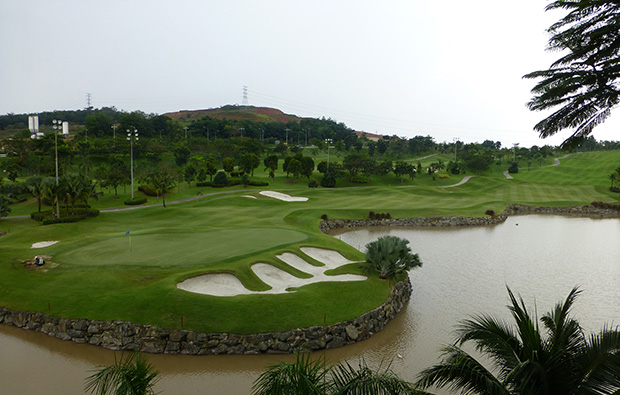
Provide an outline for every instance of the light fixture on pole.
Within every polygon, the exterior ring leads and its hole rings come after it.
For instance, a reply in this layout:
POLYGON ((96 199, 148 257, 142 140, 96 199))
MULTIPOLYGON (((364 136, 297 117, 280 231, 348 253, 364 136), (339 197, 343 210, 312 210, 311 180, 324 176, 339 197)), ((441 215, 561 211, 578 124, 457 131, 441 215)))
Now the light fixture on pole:
POLYGON ((133 144, 134 140, 137 141, 139 140, 138 135, 139 135, 137 129, 133 128, 135 129, 132 131, 128 129, 127 130, 127 138, 130 142, 130 146, 131 180, 131 200, 135 199, 134 198, 134 182, 133 161, 133 144))
MULTIPOLYGON (((56 185, 58 189, 59 184, 59 180, 58 159, 58 150, 57 141, 58 131, 63 129, 62 128, 63 121, 59 120, 54 120, 52 121, 55 134, 55 165, 56 185)), ((56 197, 56 201, 57 217, 60 217, 59 206, 59 200, 57 195, 56 197)), ((57 194, 58 196, 58 192, 57 190, 57 194)))

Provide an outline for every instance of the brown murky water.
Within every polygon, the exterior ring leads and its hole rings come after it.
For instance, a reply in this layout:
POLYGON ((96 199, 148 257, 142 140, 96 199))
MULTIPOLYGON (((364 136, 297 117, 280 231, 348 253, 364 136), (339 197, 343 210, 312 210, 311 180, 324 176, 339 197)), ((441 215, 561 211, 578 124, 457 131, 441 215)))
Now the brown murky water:
MULTIPOLYGON (((390 363, 393 370, 412 382, 419 371, 435 362, 439 356, 439 347, 451 340, 451 332, 458 321, 470 315, 485 312, 508 318, 506 285, 521 295, 530 307, 536 303, 539 315, 547 311, 577 284, 584 290, 573 311, 587 330, 597 330, 605 323, 619 324, 620 318, 620 220, 535 216, 511 217, 506 223, 492 227, 456 229, 428 229, 378 228, 349 231, 334 236, 360 249, 367 243, 385 234, 391 234, 409 239, 414 252, 418 252, 425 266, 410 273, 414 289, 412 298, 401 314, 380 333, 367 341, 324 353, 329 362, 347 360, 354 363, 362 357, 373 367, 390 363)), ((80 345, 55 339, 43 334, 0 325, 0 394, 83 394, 83 380, 99 366, 114 363, 114 352, 88 345, 80 345)), ((233 356, 184 356, 148 355, 148 359, 162 374, 156 390, 164 394, 249 394, 254 380, 264 368, 281 360, 291 361, 295 357, 288 355, 233 356)))

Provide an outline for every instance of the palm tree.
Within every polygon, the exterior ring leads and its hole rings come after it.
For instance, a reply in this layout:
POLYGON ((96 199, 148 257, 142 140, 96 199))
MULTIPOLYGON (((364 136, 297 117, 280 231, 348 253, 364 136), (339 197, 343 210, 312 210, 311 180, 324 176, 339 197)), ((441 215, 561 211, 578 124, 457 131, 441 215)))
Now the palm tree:
POLYGON ((258 377, 253 386, 253 395, 270 395, 274 394, 287 395, 295 395, 300 394, 315 395, 326 394, 327 388, 327 377, 328 369, 323 358, 312 361, 309 353, 301 352, 297 354, 296 362, 292 364, 284 362, 270 367, 258 377))
POLYGON ((155 394, 153 388, 158 380, 158 373, 151 364, 149 364, 141 354, 134 353, 119 359, 115 359, 115 363, 99 370, 85 380, 85 391, 101 395, 113 394, 118 395, 140 395, 155 394))
POLYGON ((416 394, 421 393, 414 389, 412 384, 405 381, 392 372, 389 368, 376 372, 366 366, 365 362, 361 361, 356 369, 348 363, 343 363, 333 366, 328 366, 323 358, 312 361, 309 353, 302 352, 297 354, 296 362, 292 364, 284 362, 270 367, 267 371, 263 372, 255 382, 253 388, 253 395, 312 395, 316 394, 327 395, 364 394, 416 394))
POLYGON ((37 201, 38 211, 39 215, 41 211, 41 205, 45 192, 43 181, 41 177, 35 176, 31 176, 26 181, 27 187, 29 191, 32 195, 37 201))
POLYGON ((393 279, 397 278, 400 274, 411 269, 423 265, 420 260, 418 254, 412 254, 408 245, 410 241, 394 236, 384 236, 366 245, 366 261, 360 264, 360 268, 368 274, 373 271, 377 271, 380 278, 384 279, 388 278, 393 279))
POLYGON ((577 321, 569 315, 572 305, 581 291, 574 287, 563 303, 558 303, 553 310, 540 318, 543 328, 530 316, 522 299, 517 299, 508 288, 511 303, 508 307, 514 320, 514 326, 488 315, 482 315, 465 321, 458 327, 455 344, 444 348, 443 361, 421 373, 418 385, 425 389, 430 387, 447 388, 469 394, 620 394, 620 331, 605 328, 598 334, 586 335, 577 321), (471 341, 475 345, 475 349, 492 362, 494 369, 490 370, 460 347, 471 341))

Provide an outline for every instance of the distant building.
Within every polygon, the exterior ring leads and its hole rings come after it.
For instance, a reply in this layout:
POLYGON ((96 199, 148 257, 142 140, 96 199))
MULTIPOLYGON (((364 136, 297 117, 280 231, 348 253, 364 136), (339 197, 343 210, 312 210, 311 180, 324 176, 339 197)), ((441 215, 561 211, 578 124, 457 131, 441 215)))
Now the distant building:
POLYGON ((39 132, 39 122, 38 115, 28 116, 29 131, 30 129, 31 134, 35 134, 39 132))
POLYGON ((389 136, 385 136, 383 135, 370 133, 358 131, 355 132, 358 138, 364 138, 364 137, 371 141, 375 142, 381 140, 389 140, 389 136))

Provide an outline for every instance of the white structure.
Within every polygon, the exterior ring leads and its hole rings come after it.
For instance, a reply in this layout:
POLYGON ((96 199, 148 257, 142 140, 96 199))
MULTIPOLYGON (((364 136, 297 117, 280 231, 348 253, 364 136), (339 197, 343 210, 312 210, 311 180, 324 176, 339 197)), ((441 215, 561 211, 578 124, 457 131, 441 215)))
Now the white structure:
POLYGON ((69 122, 67 121, 63 121, 62 126, 62 132, 64 136, 68 136, 69 134, 69 122))
POLYGON ((39 122, 38 115, 33 115, 35 116, 29 116, 28 121, 29 125, 29 129, 31 133, 31 134, 35 134, 39 132, 39 122))

